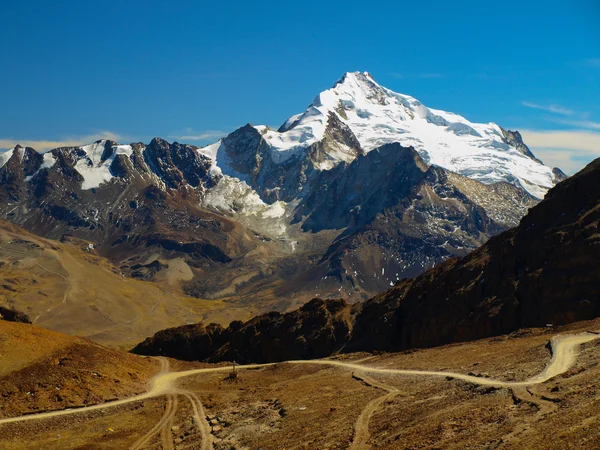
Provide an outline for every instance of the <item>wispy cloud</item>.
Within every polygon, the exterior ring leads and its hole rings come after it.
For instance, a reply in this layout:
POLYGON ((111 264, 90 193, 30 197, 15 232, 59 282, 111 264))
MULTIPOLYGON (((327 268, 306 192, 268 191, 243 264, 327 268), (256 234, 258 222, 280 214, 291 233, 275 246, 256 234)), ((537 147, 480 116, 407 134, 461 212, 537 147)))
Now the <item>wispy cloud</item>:
POLYGON ((571 131, 555 130, 523 130, 521 133, 526 143, 530 147, 534 154, 551 167, 558 167, 567 173, 572 174, 580 170, 587 164, 600 156, 600 133, 587 130, 575 130, 571 131))
POLYGON ((209 130, 195 131, 189 128, 184 130, 181 134, 176 134, 170 135, 167 137, 183 141, 198 141, 215 140, 226 136, 229 132, 217 130, 209 130))
POLYGON ((93 134, 84 136, 73 136, 58 140, 40 140, 22 139, 0 138, 0 149, 13 149, 17 144, 23 146, 31 147, 39 151, 44 151, 60 147, 65 147, 78 146, 91 143, 101 139, 112 140, 118 142, 122 140, 122 136, 112 132, 107 131, 104 131, 93 134))
POLYGON ((576 111, 557 104, 543 105, 527 101, 522 101, 521 104, 526 107, 540 110, 564 117, 549 116, 542 118, 547 121, 575 128, 578 130, 600 130, 600 122, 589 120, 590 116, 589 112, 576 111))
POLYGON ((600 122, 596 122, 587 120, 574 120, 556 119, 552 119, 553 122, 580 128, 591 130, 600 130, 600 122))
POLYGON ((571 116, 575 114, 575 111, 569 109, 562 106, 555 104, 547 105, 542 105, 527 101, 522 101, 521 104, 526 107, 531 108, 562 115, 571 116))

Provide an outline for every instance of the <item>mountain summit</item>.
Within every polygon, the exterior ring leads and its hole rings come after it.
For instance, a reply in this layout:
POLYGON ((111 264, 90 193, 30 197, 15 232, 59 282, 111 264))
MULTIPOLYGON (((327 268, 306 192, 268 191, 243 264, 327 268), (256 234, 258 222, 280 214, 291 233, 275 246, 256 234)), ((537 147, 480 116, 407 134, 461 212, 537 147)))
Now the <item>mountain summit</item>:
MULTIPOLYGON (((303 113, 292 116, 276 131, 264 126, 251 127, 258 133, 257 138, 264 147, 261 152, 268 155, 275 164, 280 165, 294 157, 299 158, 321 143, 318 158, 312 158, 316 170, 329 170, 343 162, 349 163, 361 154, 365 154, 388 143, 398 143, 416 150, 425 163, 438 166, 487 184, 503 181, 521 186, 538 199, 542 198, 547 190, 564 178, 564 174, 546 166, 534 156, 523 142, 519 133, 506 130, 494 123, 484 124, 474 123, 457 114, 429 108, 411 96, 396 93, 379 85, 368 72, 347 72, 332 88, 320 93, 303 113)), ((213 158, 226 174, 238 176, 236 151, 230 152, 228 147, 238 147, 228 139, 199 151, 213 158)))

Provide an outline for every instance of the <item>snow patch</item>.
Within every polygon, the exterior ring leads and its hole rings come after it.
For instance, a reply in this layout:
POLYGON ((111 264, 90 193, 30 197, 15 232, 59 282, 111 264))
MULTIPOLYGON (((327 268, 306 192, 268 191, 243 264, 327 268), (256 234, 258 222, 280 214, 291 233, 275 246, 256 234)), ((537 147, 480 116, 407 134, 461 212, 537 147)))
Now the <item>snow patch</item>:
POLYGON ((11 152, 11 150, 8 150, 2 153, 0 153, 0 168, 2 168, 9 160, 12 156, 14 151, 14 148, 11 152))
POLYGON ((284 216, 285 212, 286 212, 285 207, 285 203, 281 201, 277 201, 268 207, 261 215, 265 218, 278 218, 284 216))
POLYGON ((99 187, 102 183, 109 182, 113 177, 110 167, 114 159, 117 155, 123 154, 130 157, 133 152, 131 145, 116 145, 112 147, 113 151, 110 157, 103 161, 101 158, 104 152, 106 140, 103 140, 90 145, 82 146, 81 149, 86 153, 86 157, 78 160, 74 168, 82 175, 83 179, 81 188, 85 190, 99 187))

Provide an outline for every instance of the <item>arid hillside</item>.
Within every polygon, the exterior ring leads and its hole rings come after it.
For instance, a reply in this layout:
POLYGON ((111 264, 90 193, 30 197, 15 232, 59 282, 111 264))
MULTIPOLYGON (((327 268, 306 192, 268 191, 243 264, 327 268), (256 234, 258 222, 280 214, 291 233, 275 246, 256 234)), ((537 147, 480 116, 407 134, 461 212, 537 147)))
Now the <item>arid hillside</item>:
POLYGON ((560 327, 528 329, 494 338, 402 353, 354 353, 333 358, 237 367, 233 377, 231 364, 213 365, 141 358, 28 325, 0 322, 0 354, 9 363, 0 374, 2 416, 0 420, 0 447, 4 449, 43 448, 48 449, 213 449, 218 450, 267 449, 453 449, 476 448, 507 449, 595 449, 600 438, 597 415, 600 389, 599 319, 560 327), (3 419, 22 413, 32 413, 21 418, 3 419), (37 414, 37 412, 65 408, 55 413, 37 414), (95 407, 69 409, 87 403, 95 407), (118 398, 117 402, 101 402, 118 398))
POLYGON ((145 391, 147 383, 158 370, 161 365, 156 360, 143 358, 101 346, 88 340, 69 336, 32 325, 11 322, 0 320, 0 356, 2 363, 0 367, 0 418, 11 417, 27 413, 78 407, 99 403, 145 391))
POLYGON ((0 220, 0 271, 2 280, 0 284, 0 307, 17 310, 26 314, 32 322, 40 326, 72 335, 87 337, 97 342, 115 347, 128 348, 148 335, 166 327, 195 322, 202 318, 223 323, 236 319, 246 319, 256 312, 250 305, 246 310, 221 300, 203 300, 186 296, 171 288, 168 279, 161 282, 149 282, 123 276, 119 270, 104 258, 97 255, 94 248, 86 241, 76 239, 52 240, 38 237, 17 226, 0 220))

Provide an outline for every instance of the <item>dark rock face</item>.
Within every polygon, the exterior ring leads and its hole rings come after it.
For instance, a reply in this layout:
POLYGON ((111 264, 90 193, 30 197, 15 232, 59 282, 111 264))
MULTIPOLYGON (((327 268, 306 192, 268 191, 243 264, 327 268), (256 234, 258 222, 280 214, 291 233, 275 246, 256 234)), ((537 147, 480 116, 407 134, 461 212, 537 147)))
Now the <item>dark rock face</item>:
POLYGON ((18 146, 13 150, 12 155, 5 165, 0 168, 0 195, 12 203, 21 200, 26 194, 24 187, 26 178, 35 174, 41 166, 43 157, 36 151, 29 147, 25 148, 18 146))
POLYGON ((514 147, 524 155, 532 159, 541 163, 541 161, 535 157, 528 147, 524 143, 521 134, 517 131, 512 131, 501 128, 503 135, 503 140, 505 143, 514 147))
POLYGON ((280 200, 289 201, 296 197, 303 187, 304 183, 314 170, 307 160, 295 155, 285 161, 277 163, 272 160, 269 146, 263 138, 259 131, 249 124, 232 133, 223 140, 224 151, 233 170, 245 178, 248 183, 254 188, 264 201, 270 203, 280 200))
POLYGON ((304 198, 296 213, 299 219, 306 216, 302 226, 303 230, 314 232, 327 229, 357 228, 370 222, 381 212, 395 205, 409 194, 411 190, 423 177, 427 167, 413 148, 405 148, 398 144, 388 144, 363 156, 359 155, 348 167, 341 165, 330 171, 321 171, 315 185, 319 187, 313 190, 304 198))
POLYGON ((345 124, 334 114, 330 113, 328 117, 328 122, 323 139, 312 146, 308 152, 308 156, 310 160, 316 163, 321 163, 325 162, 329 159, 331 154, 343 148, 345 152, 354 157, 364 153, 359 142, 349 127, 345 124))
POLYGON ((22 323, 31 324, 29 317, 24 313, 8 308, 0 306, 0 320, 4 320, 14 322, 18 322, 22 323))
POLYGON ((148 264, 136 264, 130 267, 132 271, 130 275, 132 278, 136 278, 146 280, 151 280, 155 274, 168 267, 168 265, 164 264, 157 260, 155 260, 148 264))
POLYGON ((209 169, 211 164, 210 159, 197 153, 194 147, 177 143, 170 144, 165 140, 158 138, 154 138, 144 152, 144 157, 145 161, 155 174, 170 188, 175 189, 187 184, 195 188, 199 186, 203 180, 209 184, 213 182, 209 174, 209 169))
MULTIPOLYGON (((207 359, 217 361, 231 359, 247 362, 276 361, 286 359, 318 357, 337 352, 385 350, 397 351, 418 347, 427 347, 482 338, 511 332, 523 327, 543 326, 549 323, 557 325, 597 317, 600 313, 600 158, 579 173, 561 183, 549 191, 544 201, 532 208, 518 226, 493 238, 480 248, 461 259, 452 258, 414 279, 403 279, 390 290, 363 303, 350 306, 341 301, 331 303, 315 300, 299 310, 284 315, 272 313, 257 317, 244 324, 234 323, 229 327, 236 332, 225 331, 205 355, 207 359)), ((170 329, 168 335, 158 335, 137 346, 135 351, 144 354, 177 355, 169 352, 156 353, 166 348, 167 342, 183 338, 184 329, 170 329)))
POLYGON ((221 326, 217 324, 209 324, 207 327, 202 324, 196 324, 163 330, 155 334, 152 338, 148 338, 143 342, 137 345, 132 351, 133 353, 156 356, 167 355, 178 359, 190 361, 199 360, 205 360, 211 356, 215 349, 221 346, 230 337, 230 333, 225 333, 225 329, 221 326))
POLYGON ((553 174, 555 183, 558 183, 567 179, 569 177, 560 169, 555 167, 555 168, 552 169, 553 174))
POLYGON ((314 144, 305 152, 299 152, 283 161, 278 161, 277 156, 272 154, 269 144, 265 141, 259 131, 249 124, 235 131, 223 139, 224 150, 227 155, 230 165, 234 171, 247 177, 247 182, 254 188, 264 201, 270 203, 280 200, 288 202, 303 196, 305 192, 312 193, 316 186, 320 186, 323 181, 321 177, 323 172, 316 167, 331 161, 331 153, 341 151, 347 153, 351 158, 363 153, 361 146, 351 130, 334 115, 330 113, 323 140, 314 144))
POLYGON ((261 161, 264 157, 266 150, 264 142, 260 133, 250 124, 248 124, 238 129, 223 139, 223 143, 225 147, 225 151, 230 161, 232 168, 238 173, 252 177, 257 175, 260 170, 260 165, 261 161))

